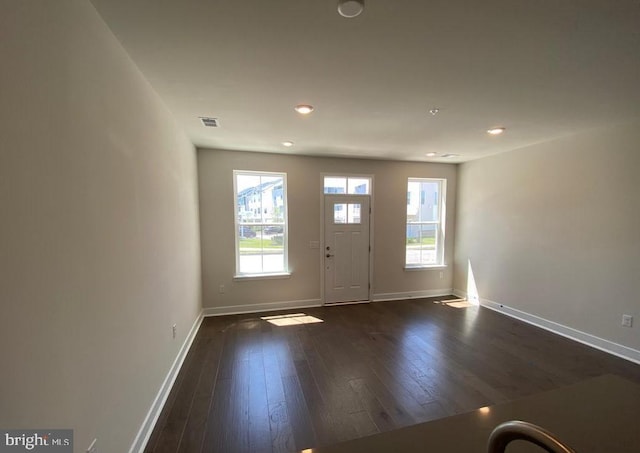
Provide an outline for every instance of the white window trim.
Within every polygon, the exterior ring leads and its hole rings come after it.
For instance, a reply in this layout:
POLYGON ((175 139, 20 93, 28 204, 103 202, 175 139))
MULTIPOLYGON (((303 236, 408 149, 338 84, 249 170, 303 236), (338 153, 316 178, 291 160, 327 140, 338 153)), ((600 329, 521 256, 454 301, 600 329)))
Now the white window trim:
POLYGON ((446 221, 446 204, 447 182, 446 178, 412 177, 407 177, 407 188, 409 182, 414 181, 426 182, 435 181, 440 182, 439 205, 439 213, 440 221, 428 221, 419 223, 425 223, 440 224, 437 232, 438 236, 436 240, 437 247, 436 254, 437 262, 432 264, 408 264, 406 261, 406 247, 407 225, 409 225, 405 211, 405 217, 404 221, 405 227, 405 248, 404 252, 405 258, 404 270, 407 271, 442 269, 447 267, 444 256, 445 247, 446 231, 445 225, 446 221))
POLYGON ((288 264, 288 199, 287 176, 286 172, 274 172, 247 170, 233 170, 233 192, 234 196, 233 205, 234 230, 235 246, 235 267, 234 280, 259 279, 268 279, 287 278, 291 275, 288 264), (285 206, 284 221, 283 248, 284 252, 283 263, 284 270, 272 272, 249 273, 240 271, 239 237, 238 233, 240 225, 238 221, 237 176, 240 175, 273 176, 278 176, 283 178, 284 199, 285 206))
POLYGON ((433 265, 405 265, 404 270, 407 271, 420 271, 439 270, 444 269, 448 267, 446 264, 435 264, 433 265))
POLYGON ((262 280, 275 279, 285 279, 290 278, 291 274, 290 272, 281 272, 277 273, 261 273, 249 274, 247 273, 234 275, 233 279, 238 281, 250 279, 262 280))

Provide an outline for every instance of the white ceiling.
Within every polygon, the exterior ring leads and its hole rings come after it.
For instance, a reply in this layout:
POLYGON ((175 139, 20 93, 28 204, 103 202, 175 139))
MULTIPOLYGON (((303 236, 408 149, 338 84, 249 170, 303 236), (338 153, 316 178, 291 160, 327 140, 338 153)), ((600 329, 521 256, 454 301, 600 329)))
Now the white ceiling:
POLYGON ((336 12, 337 0, 91 0, 101 15, 197 147, 441 162, 445 159, 424 157, 427 152, 456 153, 461 157, 446 162, 459 162, 530 145, 584 130, 640 117, 640 4, 639 0, 368 0, 363 14, 353 19, 345 19, 336 12), (293 107, 301 102, 315 105, 315 111, 306 118, 293 111, 293 107), (200 116, 218 117, 221 125, 219 129, 204 128, 199 121, 200 116), (488 136, 485 131, 492 126, 505 126, 508 132, 498 137, 488 136), (296 142, 292 149, 281 146, 286 139, 296 142), (436 117, 428 113, 431 108, 441 109, 436 117))

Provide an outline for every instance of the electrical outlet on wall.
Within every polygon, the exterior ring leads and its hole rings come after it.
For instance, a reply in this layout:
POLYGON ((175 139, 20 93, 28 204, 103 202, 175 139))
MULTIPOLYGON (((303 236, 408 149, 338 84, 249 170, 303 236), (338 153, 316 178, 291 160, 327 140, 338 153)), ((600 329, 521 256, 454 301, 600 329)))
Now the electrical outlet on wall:
POLYGON ((622 315, 622 326, 625 327, 629 327, 629 328, 633 327, 633 316, 624 314, 626 315, 622 315))

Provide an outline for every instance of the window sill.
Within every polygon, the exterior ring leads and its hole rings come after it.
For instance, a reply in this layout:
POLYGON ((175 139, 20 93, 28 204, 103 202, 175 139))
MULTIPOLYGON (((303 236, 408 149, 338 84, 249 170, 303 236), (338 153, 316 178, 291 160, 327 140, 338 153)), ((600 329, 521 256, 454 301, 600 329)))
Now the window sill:
POLYGON ((413 266, 405 266, 404 269, 406 271, 420 271, 446 269, 448 266, 444 264, 442 265, 435 265, 413 266))
POLYGON ((238 281, 247 280, 257 280, 280 279, 286 279, 290 277, 291 273, 287 272, 285 273, 280 273, 258 274, 239 274, 234 276, 233 279, 238 281))

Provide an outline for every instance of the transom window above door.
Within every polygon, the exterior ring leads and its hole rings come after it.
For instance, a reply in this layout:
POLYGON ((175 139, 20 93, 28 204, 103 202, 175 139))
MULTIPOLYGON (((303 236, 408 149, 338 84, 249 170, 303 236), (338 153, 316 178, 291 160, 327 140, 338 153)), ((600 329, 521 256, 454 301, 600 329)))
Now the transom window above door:
POLYGON ((355 176, 337 176, 324 176, 324 194, 358 194, 367 195, 371 194, 371 177, 355 176))

